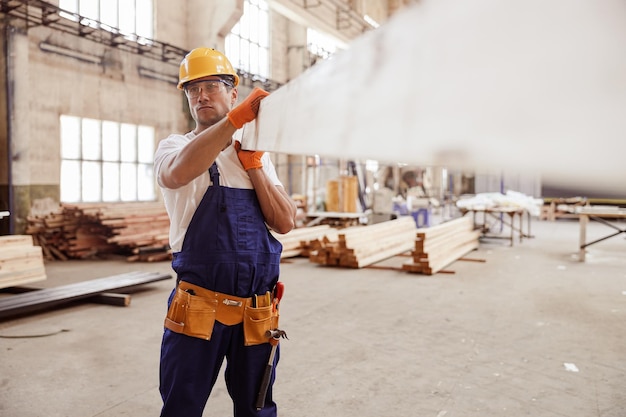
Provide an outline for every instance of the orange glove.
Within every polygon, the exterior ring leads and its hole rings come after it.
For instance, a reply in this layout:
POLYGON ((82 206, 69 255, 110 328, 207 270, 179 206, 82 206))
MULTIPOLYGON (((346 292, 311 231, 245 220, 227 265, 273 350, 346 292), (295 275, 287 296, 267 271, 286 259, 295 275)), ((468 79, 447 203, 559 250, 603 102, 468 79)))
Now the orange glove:
POLYGON ((244 124, 253 120, 256 118, 260 105, 260 101, 270 94, 268 92, 258 87, 255 87, 246 99, 230 111, 227 116, 232 125, 237 129, 241 129, 244 124))
POLYGON ((263 166, 261 159, 265 152, 259 151, 247 151, 241 149, 241 145, 239 141, 235 141, 234 145, 237 152, 237 155, 244 169, 247 171, 251 169, 255 169, 262 168, 263 166))

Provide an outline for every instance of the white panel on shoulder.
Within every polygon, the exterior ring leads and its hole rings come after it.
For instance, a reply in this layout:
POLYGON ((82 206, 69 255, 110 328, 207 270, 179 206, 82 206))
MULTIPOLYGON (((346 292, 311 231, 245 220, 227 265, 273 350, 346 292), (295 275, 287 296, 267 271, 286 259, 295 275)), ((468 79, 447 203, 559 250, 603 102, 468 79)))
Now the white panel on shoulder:
POLYGON ((536 173, 553 182, 626 192, 626 3, 622 0, 474 0, 424 0, 399 13, 378 29, 366 33, 352 43, 349 49, 317 64, 264 99, 257 120, 245 126, 243 148, 295 154, 314 154, 352 159, 364 159, 456 168, 517 170, 536 173))

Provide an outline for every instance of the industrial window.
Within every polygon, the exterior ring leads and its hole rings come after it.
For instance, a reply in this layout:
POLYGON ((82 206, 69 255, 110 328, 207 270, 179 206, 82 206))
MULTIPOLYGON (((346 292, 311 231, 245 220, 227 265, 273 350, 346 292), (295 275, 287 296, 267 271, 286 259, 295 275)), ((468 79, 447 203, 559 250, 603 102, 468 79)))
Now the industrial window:
POLYGON ((240 20, 233 28, 230 34, 226 36, 225 45, 225 53, 235 67, 245 72, 259 76, 265 79, 270 79, 269 48, 269 10, 266 0, 246 0, 244 3, 244 12, 240 20))
MULTIPOLYGON (((140 38, 153 39, 153 0, 59 0, 59 7, 71 13, 75 13, 85 18, 80 23, 84 25, 103 29, 112 32, 125 34, 131 39, 135 35, 140 38), (95 22, 101 22, 100 26, 95 22)), ((73 15, 61 12, 61 16, 73 20, 77 20, 73 15)), ((141 41, 141 39, 135 39, 134 40, 141 41)))
POLYGON ((336 42, 332 38, 321 33, 313 29, 309 28, 307 30, 307 48, 310 54, 323 59, 327 59, 333 54, 337 51, 338 47, 336 42))
POLYGON ((153 170, 153 161, 155 134, 153 127, 61 115, 60 119, 61 141, 61 202, 113 202, 152 201, 156 200, 153 170))

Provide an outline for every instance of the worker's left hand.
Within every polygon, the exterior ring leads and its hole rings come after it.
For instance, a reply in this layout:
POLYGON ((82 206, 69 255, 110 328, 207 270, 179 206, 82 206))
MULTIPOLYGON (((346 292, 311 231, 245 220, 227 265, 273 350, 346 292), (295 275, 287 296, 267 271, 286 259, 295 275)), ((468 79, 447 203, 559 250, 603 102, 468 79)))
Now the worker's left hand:
POLYGON ((258 169, 263 167, 261 159, 265 152, 259 151, 249 151, 241 149, 241 145, 239 141, 235 141, 234 145, 237 152, 237 155, 244 169, 247 171, 251 169, 258 169))
POLYGON ((242 128, 244 124, 250 122, 256 118, 260 107, 260 101, 270 94, 268 92, 256 86, 245 100, 234 108, 227 114, 227 118, 234 127, 238 129, 242 128))

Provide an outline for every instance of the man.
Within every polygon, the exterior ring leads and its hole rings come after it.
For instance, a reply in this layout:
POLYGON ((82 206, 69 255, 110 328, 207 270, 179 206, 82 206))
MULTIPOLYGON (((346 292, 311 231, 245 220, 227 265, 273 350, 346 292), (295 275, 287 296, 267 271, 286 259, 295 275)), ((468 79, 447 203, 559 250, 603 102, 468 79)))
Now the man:
POLYGON ((282 187, 269 156, 263 152, 243 150, 233 136, 244 124, 256 118, 260 100, 269 94, 258 87, 237 107, 239 78, 228 60, 222 53, 210 48, 195 48, 181 61, 178 89, 184 89, 196 127, 185 135, 174 134, 161 141, 155 154, 155 172, 171 222, 170 243, 173 253, 172 266, 177 275, 177 284, 169 299, 161 352, 160 390, 163 401, 161 417, 201 417, 225 357, 227 362, 225 373, 226 385, 234 405, 234 416, 276 416, 276 405, 272 399, 273 373, 263 406, 257 411, 256 400, 271 350, 266 331, 277 327, 278 315, 273 290, 278 280, 282 245, 268 232, 268 227, 279 233, 287 233, 294 227, 296 206, 282 187))

